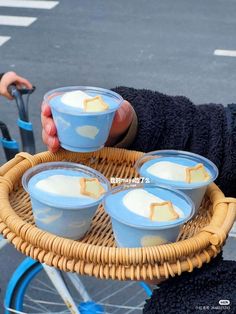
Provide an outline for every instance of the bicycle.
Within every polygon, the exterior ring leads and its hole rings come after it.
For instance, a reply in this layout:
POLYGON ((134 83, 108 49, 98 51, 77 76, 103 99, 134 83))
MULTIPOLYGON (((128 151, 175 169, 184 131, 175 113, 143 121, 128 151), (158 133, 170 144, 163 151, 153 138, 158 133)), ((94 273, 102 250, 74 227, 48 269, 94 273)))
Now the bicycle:
MULTIPOLYGON (((17 121, 18 126, 20 130, 21 139, 22 143, 22 150, 30 153, 33 154, 35 153, 35 143, 32 124, 29 120, 29 96, 34 92, 35 88, 34 86, 31 90, 26 89, 18 90, 15 85, 11 85, 8 89, 9 93, 13 96, 16 102, 19 117, 17 121), (24 100, 23 95, 26 95, 26 100, 24 100)), ((17 142, 11 136, 8 128, 6 124, 2 121, 0 121, 0 129, 2 133, 2 137, 0 137, 0 142, 2 145, 5 154, 6 160, 12 159, 19 151, 19 146, 17 142)), ((0 236, 0 249, 4 247, 8 242, 0 236)))
MULTIPOLYGON (((17 268, 10 280, 6 291, 5 302, 5 314, 16 313, 20 314, 31 313, 39 313, 37 314, 55 313, 62 314, 67 313, 82 314, 87 313, 91 314, 96 313, 141 313, 145 298, 150 296, 152 292, 149 286, 141 282, 126 282, 107 280, 101 280, 91 277, 85 277, 81 278, 75 273, 64 273, 54 268, 38 262, 30 258, 26 258, 17 268), (118 299, 122 299, 122 305, 114 301, 118 299), (115 290, 111 291, 115 285, 115 290)), ((17 90, 15 86, 12 86, 8 89, 16 101, 19 115, 18 124, 20 131, 22 142, 23 150, 32 154, 35 154, 35 144, 32 124, 29 119, 28 102, 33 90, 17 90), (23 95, 27 95, 26 103, 24 102, 23 95)), ((19 151, 19 146, 17 142, 11 138, 9 131, 6 125, 2 122, 0 125, 3 136, 1 142, 8 160, 15 156, 19 151)))

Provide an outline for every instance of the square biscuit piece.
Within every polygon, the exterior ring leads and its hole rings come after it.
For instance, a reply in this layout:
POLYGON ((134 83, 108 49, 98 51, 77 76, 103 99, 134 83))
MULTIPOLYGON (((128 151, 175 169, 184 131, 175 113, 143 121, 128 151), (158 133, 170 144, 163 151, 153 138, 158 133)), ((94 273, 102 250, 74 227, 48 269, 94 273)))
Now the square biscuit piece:
POLYGON ((80 181, 80 191, 82 195, 85 195, 90 197, 96 199, 100 198, 106 191, 102 185, 97 178, 81 178, 80 181))
POLYGON ((187 168, 186 171, 186 179, 187 183, 200 182, 206 181, 210 179, 210 177, 203 164, 200 163, 196 165, 197 166, 187 168))
POLYGON ((174 210, 172 203, 169 201, 165 201, 167 202, 153 203, 150 206, 150 218, 152 221, 156 221, 161 222, 170 221, 178 219, 179 217, 178 213, 174 210))
POLYGON ((104 102, 101 96, 95 96, 95 97, 87 99, 84 100, 84 111, 87 112, 100 112, 108 110, 109 108, 108 104, 104 102))

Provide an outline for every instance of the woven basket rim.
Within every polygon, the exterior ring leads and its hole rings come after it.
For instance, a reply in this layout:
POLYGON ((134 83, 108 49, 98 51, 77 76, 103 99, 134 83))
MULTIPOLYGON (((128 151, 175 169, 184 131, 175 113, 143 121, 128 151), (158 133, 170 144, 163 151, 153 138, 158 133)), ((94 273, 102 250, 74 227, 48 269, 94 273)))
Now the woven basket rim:
POLYGON ((76 259, 84 263, 118 265, 129 266, 149 264, 158 261, 162 263, 179 260, 183 256, 189 257, 193 256, 196 252, 202 252, 210 247, 217 253, 222 246, 234 221, 236 213, 236 199, 232 198, 226 198, 217 186, 213 183, 207 188, 207 194, 213 205, 214 210, 210 224, 202 229, 199 233, 186 239, 173 243, 165 244, 157 246, 137 248, 119 248, 90 244, 63 238, 49 233, 27 223, 15 213, 10 204, 9 197, 15 183, 18 182, 25 170, 39 163, 47 161, 58 161, 67 158, 70 160, 81 158, 81 160, 89 158, 106 158, 110 160, 122 162, 128 162, 132 168, 136 160, 144 154, 136 151, 128 151, 124 149, 112 148, 104 148, 100 151, 91 153, 74 153, 61 150, 55 154, 48 152, 42 152, 33 156, 26 153, 20 153, 14 159, 3 165, 0 169, 0 231, 13 242, 14 237, 20 239, 22 243, 26 243, 33 248, 44 251, 48 254, 60 256, 70 260, 76 259))

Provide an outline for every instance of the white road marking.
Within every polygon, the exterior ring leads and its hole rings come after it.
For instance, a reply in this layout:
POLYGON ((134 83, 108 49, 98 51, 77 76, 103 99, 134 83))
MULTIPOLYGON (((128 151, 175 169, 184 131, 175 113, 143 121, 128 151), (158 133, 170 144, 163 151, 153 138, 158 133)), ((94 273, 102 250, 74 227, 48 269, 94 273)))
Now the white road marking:
POLYGON ((8 41, 11 37, 7 36, 0 36, 0 46, 1 46, 8 41))
POLYGON ((30 17, 16 16, 0 15, 0 25, 13 26, 20 26, 27 27, 31 25, 31 24, 37 20, 37 18, 35 17, 30 17))
POLYGON ((236 50, 225 50, 217 49, 214 51, 214 55, 219 56, 235 57, 236 57, 236 50))
POLYGON ((0 0, 0 7, 14 7, 23 8, 42 9, 51 9, 58 5, 59 2, 57 1, 39 1, 21 0, 0 0))

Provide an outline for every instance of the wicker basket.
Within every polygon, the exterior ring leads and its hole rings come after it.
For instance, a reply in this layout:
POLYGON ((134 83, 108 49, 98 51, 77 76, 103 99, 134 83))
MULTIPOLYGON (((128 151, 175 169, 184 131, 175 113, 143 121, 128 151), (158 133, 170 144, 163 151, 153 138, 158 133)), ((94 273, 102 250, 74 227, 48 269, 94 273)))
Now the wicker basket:
POLYGON ((107 177, 132 178, 137 176, 134 166, 137 159, 141 157, 143 153, 112 148, 105 148, 97 152, 91 153, 73 153, 62 150, 55 154, 45 152, 32 156, 26 153, 21 153, 0 168, 0 232, 22 253, 47 264, 58 268, 64 271, 74 271, 80 274, 84 274, 100 278, 126 280, 150 280, 167 278, 186 271, 190 272, 196 267, 200 268, 203 264, 208 262, 219 253, 234 222, 236 215, 236 198, 225 198, 223 194, 215 184, 210 185, 198 214, 195 218, 184 225, 177 242, 163 245, 141 248, 117 248, 115 245, 110 220, 102 206, 98 208, 91 227, 83 239, 79 241, 75 241, 56 236, 37 228, 34 224, 29 196, 23 189, 21 185, 21 177, 27 169, 42 162, 59 161, 71 161, 85 164, 101 172, 107 177))

